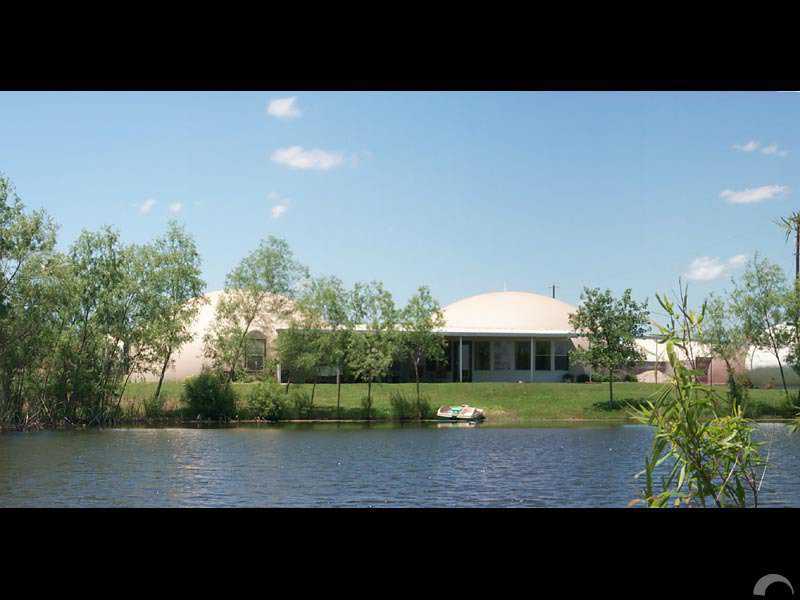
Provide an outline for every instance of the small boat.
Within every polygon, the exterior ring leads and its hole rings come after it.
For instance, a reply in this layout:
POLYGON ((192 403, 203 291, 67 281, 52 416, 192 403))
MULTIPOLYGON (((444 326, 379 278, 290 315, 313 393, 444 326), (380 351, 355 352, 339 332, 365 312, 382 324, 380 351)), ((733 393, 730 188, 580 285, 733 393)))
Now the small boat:
POLYGON ((466 405, 461 405, 459 406, 443 406, 438 409, 437 414, 437 418, 453 421, 476 421, 483 420, 485 417, 484 410, 466 405))

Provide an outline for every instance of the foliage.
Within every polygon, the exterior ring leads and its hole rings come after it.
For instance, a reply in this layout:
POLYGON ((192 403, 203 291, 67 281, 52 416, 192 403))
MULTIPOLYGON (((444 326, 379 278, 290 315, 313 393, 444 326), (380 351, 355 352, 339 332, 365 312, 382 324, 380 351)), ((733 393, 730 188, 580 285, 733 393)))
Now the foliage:
POLYGON ((229 382, 216 373, 208 370, 204 370, 198 375, 187 379, 184 384, 183 400, 188 405, 188 412, 191 418, 217 420, 230 420, 235 414, 236 409, 235 402, 235 394, 229 382))
POLYGON ((153 358, 155 362, 154 372, 160 376, 154 399, 157 405, 165 373, 171 362, 174 352, 192 339, 191 325, 205 300, 203 293, 206 284, 201 277, 201 261, 194 241, 176 221, 170 221, 166 235, 155 240, 152 247, 146 249, 147 270, 149 269, 151 307, 149 312, 148 325, 152 334, 153 358))
POLYGON ((363 324, 363 329, 351 336, 348 348, 348 363, 355 376, 368 383, 368 391, 366 411, 369 418, 371 407, 371 393, 372 383, 388 374, 397 351, 397 312, 391 295, 378 281, 370 284, 356 284, 352 294, 352 300, 354 319, 363 324))
POLYGON ((428 287, 422 285, 399 313, 399 352, 409 358, 414 369, 417 397, 418 402, 420 397, 419 385, 420 381, 420 368, 423 360, 436 362, 442 360, 445 355, 445 338, 438 330, 445 326, 445 320, 440 305, 433 297, 428 287))
POLYGON ((314 402, 311 394, 298 391, 294 391, 292 394, 292 402, 298 419, 312 419, 314 408, 314 402))
POLYGON ((347 362, 347 353, 356 320, 353 307, 352 295, 337 277, 319 277, 311 280, 308 287, 298 301, 298 307, 302 312, 313 315, 321 322, 325 332, 315 340, 316 348, 324 359, 325 366, 334 366, 337 370, 337 416, 339 412, 339 403, 341 392, 341 374, 347 362))
MULTIPOLYGON (((789 394, 783 367, 782 351, 793 339, 792 330, 786 324, 791 321, 791 316, 787 308, 790 301, 790 291, 786 283, 785 275, 780 267, 755 255, 739 281, 735 285, 731 298, 732 313, 740 320, 743 334, 753 346, 771 353, 778 363, 783 389, 788 400, 789 394)), ((790 361, 800 369, 800 354, 794 353, 790 361)))
POLYGON ((281 386, 275 383, 267 382, 261 382, 253 388, 247 400, 250 414, 253 418, 262 419, 274 422, 281 420, 286 413, 287 407, 287 401, 281 386))
POLYGON ((248 335, 252 330, 260 330, 265 336, 274 329, 276 322, 288 318, 291 313, 292 301, 302 280, 307 276, 307 269, 296 261, 285 240, 270 236, 245 258, 227 275, 224 293, 217 304, 214 322, 204 339, 205 346, 204 355, 212 361, 214 368, 226 374, 230 382, 245 372, 245 352, 248 335))
POLYGON ((753 441, 754 424, 744 417, 743 408, 736 402, 725 402, 714 389, 697 382, 700 372, 689 367, 679 358, 677 349, 685 355, 692 340, 701 338, 706 306, 698 312, 690 310, 686 292, 682 288, 680 302, 677 306, 667 298, 657 295, 658 300, 670 319, 668 326, 659 327, 673 373, 672 383, 663 387, 654 400, 632 412, 636 419, 655 428, 654 439, 650 453, 645 459, 645 468, 639 475, 645 475, 645 486, 642 493, 643 501, 650 507, 683 506, 757 506, 761 480, 758 472, 763 463, 758 450, 759 444, 753 441))
POLYGON ((584 337, 588 343, 588 347, 584 349, 576 349, 571 352, 571 359, 579 364, 589 365, 595 370, 608 373, 609 379, 609 401, 613 401, 613 371, 632 366, 643 359, 643 355, 636 343, 636 338, 642 337, 646 333, 649 320, 647 302, 639 303, 632 299, 630 288, 626 290, 621 298, 615 299, 609 290, 602 292, 597 288, 584 288, 581 298, 581 304, 576 312, 570 315, 569 320, 572 327, 584 337))

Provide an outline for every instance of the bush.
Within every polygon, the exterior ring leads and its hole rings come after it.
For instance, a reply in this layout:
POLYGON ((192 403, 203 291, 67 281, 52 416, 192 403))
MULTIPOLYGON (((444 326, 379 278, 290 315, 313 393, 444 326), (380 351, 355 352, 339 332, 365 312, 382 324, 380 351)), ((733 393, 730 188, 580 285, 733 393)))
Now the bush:
POLYGON ((285 415, 288 403, 285 392, 281 386, 273 383, 261 382, 254 387, 248 399, 248 408, 252 417, 258 419, 263 419, 274 422, 281 420, 285 415))
POLYGON ((565 373, 562 377, 562 381, 566 383, 572 383, 575 381, 575 377, 573 374, 569 373, 565 373))
POLYGON ((200 419, 229 420, 235 413, 235 393, 229 383, 213 372, 203 371, 198 375, 186 380, 183 390, 183 400, 187 403, 190 416, 200 419))
POLYGON ((390 396, 390 403, 392 418, 402 420, 410 419, 413 414, 412 402, 407 399, 404 394, 398 391, 393 391, 390 396))
POLYGON ((435 411, 431 406, 429 398, 427 396, 421 395, 419 399, 420 400, 414 399, 412 403, 415 416, 420 420, 425 419, 432 418, 435 411))
POLYGON ((166 399, 162 394, 157 400, 153 396, 149 396, 143 400, 142 405, 143 407, 144 417, 148 419, 159 418, 164 416, 164 407, 166 399))
POLYGON ((578 383, 587 383, 590 381, 590 377, 587 373, 582 373, 577 375, 575 381, 578 383))
POLYGON ((638 380, 637 376, 634 374, 629 373, 624 376, 623 381, 628 382, 636 383, 638 380))
POLYGON ((416 419, 420 420, 430 418, 433 413, 429 399, 425 396, 420 396, 418 400, 415 396, 410 399, 406 397, 403 393, 396 391, 390 395, 391 414, 394 419, 403 420, 416 419))
POLYGON ((313 410, 314 406, 313 401, 310 395, 299 391, 292 392, 292 401, 298 418, 303 419, 310 419, 313 415, 313 410))

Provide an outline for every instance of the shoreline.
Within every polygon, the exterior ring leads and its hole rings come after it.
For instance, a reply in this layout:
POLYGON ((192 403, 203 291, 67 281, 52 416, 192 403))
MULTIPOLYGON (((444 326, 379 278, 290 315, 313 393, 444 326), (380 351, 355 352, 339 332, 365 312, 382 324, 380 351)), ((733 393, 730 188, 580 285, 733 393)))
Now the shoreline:
MULTIPOLYGON (((581 424, 616 425, 626 424, 641 425, 631 418, 621 417, 617 418, 546 418, 469 421, 455 421, 439 419, 409 419, 403 420, 387 418, 361 419, 284 419, 276 421, 253 419, 244 419, 225 421, 208 420, 172 419, 130 420, 106 425, 62 424, 54 427, 22 428, 0 427, 0 434, 9 433, 21 433, 115 429, 125 429, 170 427, 201 428, 233 428, 252 425, 277 426, 290 424, 299 425, 339 424, 386 425, 420 425, 424 424, 486 426, 506 426, 533 427, 537 425, 565 423, 581 424)), ((764 424, 768 423, 785 424, 793 423, 796 419, 775 417, 752 418, 755 423, 764 424)))

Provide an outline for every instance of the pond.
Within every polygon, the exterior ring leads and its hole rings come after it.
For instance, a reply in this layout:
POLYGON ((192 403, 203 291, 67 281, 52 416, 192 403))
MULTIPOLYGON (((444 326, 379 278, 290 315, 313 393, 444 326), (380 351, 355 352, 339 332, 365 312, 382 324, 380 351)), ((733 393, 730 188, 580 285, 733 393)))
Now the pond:
MULTIPOLYGON (((526 426, 380 425, 340 424, 285 425, 224 428, 134 428, 1 434, 0 439, 0 507, 589 507, 624 507, 639 494, 640 484, 635 478, 651 440, 651 429, 640 425, 613 424, 526 426)), ((764 423, 759 426, 764 439, 770 443, 770 462, 762 492, 762 504, 770 506, 800 506, 800 434, 791 434, 786 424, 764 423)))

